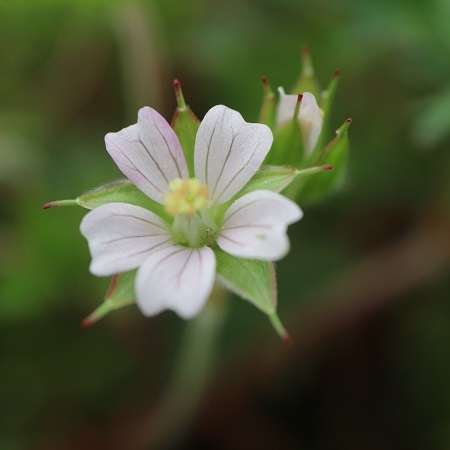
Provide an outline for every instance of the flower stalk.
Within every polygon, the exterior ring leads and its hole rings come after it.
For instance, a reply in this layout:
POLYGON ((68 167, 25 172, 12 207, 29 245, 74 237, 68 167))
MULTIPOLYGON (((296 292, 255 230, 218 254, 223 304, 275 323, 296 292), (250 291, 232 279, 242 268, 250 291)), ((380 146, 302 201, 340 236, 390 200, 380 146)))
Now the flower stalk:
POLYGON ((227 316, 227 291, 216 284, 206 306, 200 315, 186 324, 182 339, 182 344, 178 354, 173 373, 173 377, 166 390, 157 409, 156 415, 152 416, 149 431, 144 439, 147 446, 160 449, 171 448, 181 441, 190 425, 209 386, 214 369, 214 356, 216 352, 219 335, 227 316))

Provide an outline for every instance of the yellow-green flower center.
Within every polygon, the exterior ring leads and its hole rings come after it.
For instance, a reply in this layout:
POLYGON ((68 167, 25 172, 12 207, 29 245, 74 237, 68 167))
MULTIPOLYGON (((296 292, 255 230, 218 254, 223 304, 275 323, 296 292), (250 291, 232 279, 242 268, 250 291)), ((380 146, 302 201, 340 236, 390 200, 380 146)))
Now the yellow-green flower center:
POLYGON ((208 203, 208 190, 207 186, 202 184, 197 178, 192 178, 188 180, 178 179, 173 180, 169 184, 170 191, 164 195, 165 209, 168 213, 174 217, 182 215, 193 217, 197 211, 206 207, 208 203))

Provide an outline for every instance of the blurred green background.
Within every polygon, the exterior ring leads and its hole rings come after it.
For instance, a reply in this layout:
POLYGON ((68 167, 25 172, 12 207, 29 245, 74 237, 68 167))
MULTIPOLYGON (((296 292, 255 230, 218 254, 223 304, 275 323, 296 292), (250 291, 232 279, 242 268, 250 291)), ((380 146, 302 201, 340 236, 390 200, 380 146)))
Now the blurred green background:
POLYGON ((219 1, 5 0, 0 3, 0 329, 0 450, 138 450, 151 423, 183 339, 184 322, 169 312, 148 320, 133 305, 109 316, 87 331, 78 325, 102 300, 109 281, 89 275, 89 250, 77 227, 86 211, 73 207, 42 211, 41 205, 51 200, 73 198, 88 189, 119 177, 119 172, 105 150, 102 136, 134 122, 138 108, 150 104, 169 120, 176 106, 171 81, 179 77, 188 103, 199 117, 219 102, 240 111, 248 121, 256 121, 262 96, 261 75, 266 75, 274 86, 292 87, 300 71, 300 44, 309 44, 319 79, 324 87, 337 67, 342 74, 333 112, 335 129, 350 116, 351 163, 346 186, 325 202, 305 210, 305 218, 290 229, 292 252, 278 264, 279 313, 294 338, 294 346, 283 346, 262 314, 241 299, 233 298, 217 350, 214 377, 179 449, 322 449, 363 450, 450 449, 450 363, 449 252, 450 156, 450 3, 446 0, 353 1, 237 0, 219 1))

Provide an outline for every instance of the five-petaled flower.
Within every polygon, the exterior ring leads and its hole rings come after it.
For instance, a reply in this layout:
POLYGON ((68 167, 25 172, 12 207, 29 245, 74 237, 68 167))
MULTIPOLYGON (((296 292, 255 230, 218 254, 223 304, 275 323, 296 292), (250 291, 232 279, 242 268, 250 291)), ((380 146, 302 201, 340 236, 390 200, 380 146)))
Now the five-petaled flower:
POLYGON ((189 178, 188 167, 178 137, 164 118, 151 108, 145 107, 139 111, 137 123, 118 132, 106 134, 105 141, 107 150, 125 176, 151 199, 163 205, 167 214, 159 216, 145 208, 125 203, 107 203, 96 208, 86 215, 81 224, 81 231, 88 241, 92 260, 90 271, 97 276, 108 276, 136 269, 135 291, 138 305, 145 315, 154 315, 166 309, 175 310, 182 318, 190 318, 198 314, 209 297, 215 280, 216 262, 214 251, 218 248, 236 257, 265 260, 278 260, 286 254, 289 248, 289 242, 286 234, 287 226, 302 217, 302 212, 295 203, 275 192, 258 190, 239 196, 240 192, 258 170, 270 149, 273 138, 270 129, 264 125, 245 122, 238 112, 221 105, 212 108, 202 120, 196 136, 194 158, 195 178, 189 178))

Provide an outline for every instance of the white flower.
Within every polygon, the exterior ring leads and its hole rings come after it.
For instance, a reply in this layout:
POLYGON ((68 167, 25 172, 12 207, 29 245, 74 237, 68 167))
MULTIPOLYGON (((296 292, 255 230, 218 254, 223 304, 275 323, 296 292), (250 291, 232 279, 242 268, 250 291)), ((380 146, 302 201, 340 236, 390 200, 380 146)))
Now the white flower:
MULTIPOLYGON (((308 92, 304 92, 301 102, 300 109, 298 115, 298 121, 301 127, 305 150, 307 155, 311 154, 317 142, 321 132, 323 119, 321 112, 314 95, 308 92)), ((293 117, 298 99, 298 95, 287 95, 282 87, 279 87, 279 100, 276 113, 276 127, 278 128, 289 122, 293 117)))
POLYGON ((135 285, 138 306, 145 315, 154 315, 166 309, 175 310, 182 318, 190 318, 198 314, 207 300, 214 284, 216 263, 214 248, 220 247, 223 251, 238 257, 266 260, 278 260, 288 252, 289 242, 286 234, 287 226, 303 217, 297 204, 276 193, 262 190, 251 192, 239 198, 224 211, 224 204, 233 198, 247 183, 259 168, 270 148, 273 138, 270 130, 266 125, 246 123, 240 114, 224 106, 215 106, 205 116, 196 135, 194 162, 196 178, 189 179, 187 164, 177 136, 162 116, 148 106, 140 110, 137 123, 116 133, 108 133, 105 138, 106 148, 122 172, 151 199, 164 205, 173 220, 167 221, 147 209, 124 203, 110 203, 99 206, 86 215, 81 224, 81 232, 87 238, 92 258, 90 270, 94 275, 108 276, 138 268, 135 285))

